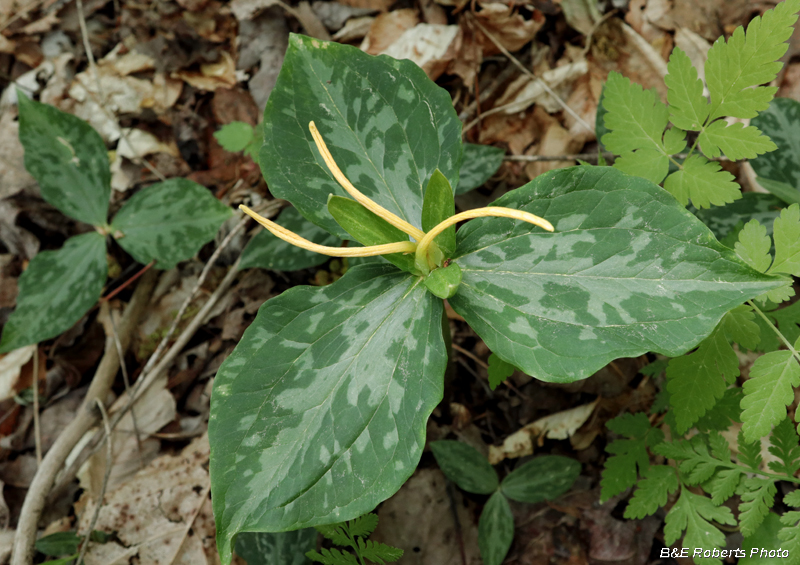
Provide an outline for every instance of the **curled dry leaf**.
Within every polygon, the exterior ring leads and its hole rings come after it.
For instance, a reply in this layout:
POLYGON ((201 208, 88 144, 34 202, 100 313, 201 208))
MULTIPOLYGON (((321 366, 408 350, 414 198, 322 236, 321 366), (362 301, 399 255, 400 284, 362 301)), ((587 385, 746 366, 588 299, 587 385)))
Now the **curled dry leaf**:
MULTIPOLYGON (((533 38, 545 23, 545 16, 536 9, 533 13, 532 19, 527 20, 519 13, 515 9, 513 4, 494 2, 481 4, 482 9, 475 14, 478 22, 510 52, 518 51, 533 38)), ((477 38, 482 46, 484 56, 496 54, 500 52, 494 43, 479 30, 477 38)))
POLYGON ((505 114, 512 114, 523 110, 536 103, 542 105, 550 114, 562 110, 561 104, 552 96, 546 92, 543 82, 558 94, 565 97, 569 95, 567 88, 571 83, 588 72, 588 64, 584 59, 574 62, 565 64, 544 72, 539 79, 535 80, 523 75, 512 82, 498 100, 496 106, 505 106, 505 114))
POLYGON ((534 449, 534 438, 539 442, 545 438, 550 439, 568 439, 585 423, 599 402, 599 397, 594 402, 553 414, 539 419, 532 423, 525 426, 505 439, 502 446, 489 446, 489 462, 494 465, 507 458, 516 458, 532 454, 534 449))
POLYGON ((235 62, 229 53, 222 51, 220 60, 214 63, 208 63, 200 65, 200 71, 189 71, 183 70, 172 73, 171 77, 181 79, 196 88, 206 91, 214 91, 218 88, 229 88, 235 86, 237 82, 235 62))
POLYGON ((419 20, 416 10, 410 9, 401 9, 382 14, 375 18, 369 30, 360 47, 362 51, 374 55, 382 53, 399 39, 405 32, 418 24, 419 20))
POLYGON ((11 351, 4 355, 0 356, 0 401, 13 397, 17 392, 15 388, 20 377, 23 366, 30 361, 37 346, 34 344, 11 351))
POLYGON ((35 181, 23 166, 24 150, 19 140, 19 125, 10 111, 5 111, 0 117, 0 199, 5 198, 14 194, 25 187, 34 185, 35 181))
POLYGON ((364 17, 353 18, 349 19, 344 26, 333 35, 333 39, 338 42, 344 43, 348 43, 357 39, 362 39, 367 35, 376 18, 371 16, 362 16, 364 17))
POLYGON ((444 25, 420 23, 414 27, 405 31, 400 38, 381 53, 399 59, 409 59, 421 67, 433 81, 445 71, 449 64, 455 57, 459 49, 461 41, 460 28, 455 25, 444 25))

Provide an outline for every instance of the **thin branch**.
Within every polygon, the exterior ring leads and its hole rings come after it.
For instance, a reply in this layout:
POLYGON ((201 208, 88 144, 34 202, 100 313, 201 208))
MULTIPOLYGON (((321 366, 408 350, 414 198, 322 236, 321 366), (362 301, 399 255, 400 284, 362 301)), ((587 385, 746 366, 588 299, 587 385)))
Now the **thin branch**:
POLYGON ((107 413, 103 404, 99 399, 96 399, 96 404, 101 414, 105 433, 107 451, 106 462, 106 467, 100 491, 97 499, 94 513, 91 520, 76 564, 81 565, 84 559, 92 533, 97 522, 103 503, 113 464, 113 457, 112 434, 110 427, 107 413))
POLYGON ((37 469, 42 463, 42 450, 41 433, 39 411, 39 352, 37 343, 33 356, 33 417, 34 427, 35 449, 37 464, 37 469))
MULTIPOLYGON (((117 350, 120 360, 120 367, 126 392, 131 391, 130 382, 121 342, 120 342, 113 313, 110 313, 109 318, 111 328, 117 350)), ((139 469, 144 468, 143 451, 140 434, 135 413, 132 406, 131 413, 132 424, 136 440, 139 459, 139 469)))
MULTIPOLYGON (((459 115, 459 119, 463 121, 467 119, 477 110, 478 104, 484 102, 490 98, 498 88, 510 78, 514 71, 515 67, 513 65, 509 65, 494 78, 489 86, 481 90, 480 95, 467 106, 459 115)), ((482 118, 486 116, 486 111, 481 111, 482 118)))

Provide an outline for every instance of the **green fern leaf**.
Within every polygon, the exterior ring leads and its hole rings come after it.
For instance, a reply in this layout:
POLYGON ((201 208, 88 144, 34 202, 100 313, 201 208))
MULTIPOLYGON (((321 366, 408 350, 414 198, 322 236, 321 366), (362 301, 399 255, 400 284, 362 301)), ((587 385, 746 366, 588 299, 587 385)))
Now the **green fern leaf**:
POLYGON ((751 368, 750 377, 744 384, 744 397, 742 401, 742 409, 743 431, 747 440, 752 442, 768 434, 771 428, 786 417, 786 406, 794 400, 793 388, 800 386, 800 366, 790 351, 781 350, 765 354, 757 359, 751 368))
POLYGON ((492 353, 488 359, 488 370, 487 370, 490 389, 493 390, 512 375, 516 369, 516 367, 497 356, 496 354, 492 353))
POLYGON ((326 549, 322 548, 320 553, 313 550, 306 553, 306 556, 313 561, 325 565, 360 565, 355 555, 345 551, 341 551, 335 548, 331 549, 326 549))
POLYGON ((754 219, 749 221, 739 233, 739 238, 734 247, 736 253, 743 261, 759 272, 766 272, 772 262, 772 258, 770 251, 772 243, 765 227, 758 220, 754 219))
POLYGON ((711 98, 710 120, 725 116, 732 116, 740 118, 751 118, 767 108, 777 88, 758 86, 772 81, 783 66, 778 60, 789 48, 785 42, 793 32, 792 26, 797 19, 796 13, 800 8, 800 0, 786 0, 760 17, 754 18, 747 27, 746 32, 739 26, 727 42, 721 38, 717 40, 709 51, 705 68, 706 78, 711 98))
POLYGON ((669 111, 672 123, 683 130, 700 131, 709 113, 709 103, 703 95, 703 84, 689 58, 679 47, 675 47, 669 59, 668 72, 664 79, 668 90, 669 111))
POLYGON ((800 277, 800 205, 794 204, 782 210, 780 216, 774 221, 775 260, 769 273, 781 273, 800 277))
POLYGON ((685 160, 682 169, 673 173, 666 178, 664 186, 681 204, 686 205, 690 199, 696 208, 708 208, 712 205, 719 206, 730 203, 741 198, 741 192, 739 187, 734 181, 733 175, 721 169, 719 163, 709 161, 700 155, 692 155, 685 160))
POLYGON ((757 347, 760 340, 760 330, 758 325, 755 321, 756 315, 751 306, 744 304, 729 311, 722 319, 722 326, 727 337, 731 340, 748 349, 753 350, 757 347))
POLYGON ((341 546, 350 546, 352 543, 351 539, 347 536, 345 528, 346 528, 346 524, 342 523, 327 525, 317 526, 314 528, 325 537, 330 540, 335 544, 341 546))
POLYGON ((730 449, 727 441, 720 433, 715 431, 708 434, 709 445, 711 449, 711 453, 715 458, 727 463, 731 457, 730 449))
POLYGON ((799 488, 785 495, 783 501, 787 506, 800 507, 800 488, 799 488))
POLYGON ((774 503, 774 497, 777 491, 774 480, 765 478, 747 478, 743 483, 744 491, 741 495, 741 502, 739 506, 739 523, 742 534, 746 537, 751 536, 761 524, 774 503))
POLYGON ((602 142, 608 150, 620 155, 644 148, 658 150, 664 153, 662 137, 669 120, 668 107, 658 100, 654 91, 643 89, 641 85, 634 83, 617 72, 611 72, 605 85, 603 104, 607 112, 604 117, 605 127, 611 131, 602 137, 602 142))
POLYGON ((680 485, 674 468, 664 465, 650 467, 644 474, 644 478, 638 482, 637 488, 624 513, 624 517, 628 519, 640 519, 652 514, 665 505, 669 495, 677 490, 680 485))
POLYGON ((712 123, 699 134, 699 143, 705 155, 711 158, 720 156, 721 151, 729 158, 733 160, 748 159, 753 159, 759 155, 776 150, 777 146, 755 126, 745 126, 739 122, 729 125, 724 121, 720 120, 712 123))
POLYGON ((371 561, 380 565, 398 561, 403 555, 403 550, 381 543, 368 540, 366 542, 362 539, 358 538, 359 552, 363 557, 371 561))
POLYGON ((798 443, 798 438, 791 420, 787 417, 774 428, 770 437, 771 446, 769 448, 770 453, 779 458, 781 461, 773 461, 768 464, 769 468, 778 473, 782 473, 792 478, 800 468, 800 446, 798 443))
POLYGON ((716 505, 720 505, 728 499, 735 493, 743 475, 742 471, 736 468, 722 469, 703 487, 712 497, 712 502, 716 505))
MULTIPOLYGON (((680 538, 681 534, 685 531, 683 546, 689 548, 700 547, 706 549, 718 548, 725 545, 725 536, 720 530, 709 522, 713 520, 721 524, 735 525, 736 521, 730 509, 725 506, 717 506, 709 499, 701 495, 694 494, 684 487, 678 500, 666 516, 664 532, 666 545, 671 545, 680 538)), ((697 560, 697 562, 709 562, 709 560, 697 560)))
POLYGON ((748 442, 745 437, 744 433, 740 430, 737 438, 738 456, 740 462, 750 468, 756 470, 760 468, 762 462, 760 441, 754 442, 748 442))
POLYGON ((373 513, 368 513, 348 522, 348 528, 351 536, 367 537, 374 531, 378 524, 378 515, 373 513))
POLYGON ((607 445, 606 450, 612 454, 607 460, 602 472, 601 485, 601 500, 605 501, 631 487, 636 483, 637 473, 642 474, 649 468, 649 456, 646 448, 662 442, 664 437, 661 431, 651 427, 647 416, 641 412, 634 414, 622 414, 607 423, 608 428, 617 434, 623 436, 628 439, 618 439, 607 445))
POLYGON ((720 431, 724 431, 729 429, 732 422, 741 423, 741 410, 740 405, 743 394, 740 387, 735 386, 726 389, 722 398, 701 418, 696 422, 695 426, 700 432, 720 431))

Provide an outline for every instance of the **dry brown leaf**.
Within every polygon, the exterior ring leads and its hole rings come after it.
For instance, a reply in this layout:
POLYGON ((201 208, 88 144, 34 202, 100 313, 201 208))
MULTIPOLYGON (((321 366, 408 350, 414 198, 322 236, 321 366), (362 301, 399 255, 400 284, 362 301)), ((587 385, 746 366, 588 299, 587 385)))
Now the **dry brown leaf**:
MULTIPOLYGON (((574 83, 572 92, 566 100, 566 104, 572 109, 588 124, 594 124, 596 120, 596 114, 603 83, 594 74, 590 73, 581 77, 574 83)), ((575 150, 579 152, 584 144, 596 139, 595 130, 590 131, 570 114, 565 112, 563 116, 565 124, 568 128, 570 135, 576 140, 582 145, 575 150)))
POLYGON ((512 115, 501 113, 491 115, 482 120, 478 142, 482 144, 492 144, 500 142, 506 144, 510 153, 514 155, 521 155, 540 135, 542 130, 536 115, 537 109, 512 115))
POLYGON ((333 35, 333 39, 338 42, 348 43, 357 39, 361 39, 366 36, 376 17, 368 16, 353 18, 349 19, 342 28, 333 35))
POLYGON ((399 59, 407 59, 412 61, 422 68, 431 80, 435 80, 444 72, 459 50, 461 39, 459 26, 453 25, 444 25, 420 23, 414 27, 405 31, 397 40, 381 53, 399 59))
POLYGON ((410 9, 399 9, 391 12, 382 14, 375 18, 370 29, 360 47, 362 51, 374 55, 376 55, 384 51, 401 37, 405 31, 414 27, 419 23, 419 19, 416 10, 410 9))
POLYGON ((339 0, 340 3, 351 7, 367 9, 383 12, 387 11, 396 0, 339 0))
MULTIPOLYGON (((475 14, 479 22, 510 52, 514 52, 520 49, 532 39, 545 23, 545 17, 540 11, 534 11, 532 19, 527 20, 514 9, 513 5, 497 2, 481 4, 482 9, 475 14)), ((492 41, 479 30, 478 36, 483 48, 484 57, 500 52, 492 41)))
POLYGON ((0 53, 12 54, 13 56, 16 46, 16 42, 8 39, 0 33, 0 53))
POLYGON ((281 4, 280 0, 233 0, 229 6, 236 19, 240 21, 253 19, 257 14, 264 10, 272 7, 281 4))
POLYGON ((570 95, 571 83, 588 72, 588 64, 584 59, 574 62, 565 64, 544 72, 537 80, 533 80, 523 74, 510 84, 498 100, 496 106, 508 106, 504 111, 508 114, 519 112, 534 104, 539 104, 551 114, 562 110, 561 104, 552 96, 546 92, 544 83, 563 99, 570 95))
POLYGON ((18 136, 19 125, 11 111, 5 111, 0 117, 0 199, 9 197, 25 187, 34 185, 35 181, 24 167, 24 150, 18 136))
POLYGON ((589 35, 594 27, 595 23, 602 17, 597 7, 597 2, 594 0, 560 0, 559 3, 566 19, 569 25, 573 28, 579 31, 584 35, 589 35))
POLYGON ((298 19, 308 35, 317 39, 328 41, 332 38, 325 26, 306 0, 302 0, 298 5, 291 13, 298 19))
POLYGON ((21 374, 22 367, 32 359, 33 355, 37 347, 35 344, 16 349, 0 356, 0 401, 13 397, 17 392, 15 388, 21 374))
POLYGON ((229 53, 222 51, 219 62, 202 64, 199 72, 183 70, 171 73, 172 78, 178 78, 183 80, 194 87, 206 91, 214 91, 219 88, 231 88, 237 84, 236 71, 235 62, 229 53))
POLYGON ((124 45, 120 44, 96 64, 101 67, 109 65, 118 76, 126 76, 135 73, 152 70, 155 68, 155 61, 151 56, 135 51, 131 51, 123 55, 117 54, 124 45))
POLYGON ((593 412, 600 398, 593 402, 541 418, 532 423, 525 426, 505 439, 502 446, 489 446, 489 462, 494 465, 507 458, 516 458, 532 454, 534 449, 534 439, 538 442, 544 438, 553 439, 567 439, 581 427, 593 412))

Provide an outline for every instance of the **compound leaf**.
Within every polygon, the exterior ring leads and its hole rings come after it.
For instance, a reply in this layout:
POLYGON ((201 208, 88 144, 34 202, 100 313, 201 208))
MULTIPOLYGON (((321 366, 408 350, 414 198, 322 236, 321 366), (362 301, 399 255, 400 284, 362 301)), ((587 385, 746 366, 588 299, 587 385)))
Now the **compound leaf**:
POLYGON ((501 565, 507 554, 513 540, 514 532, 514 521, 508 501, 501 492, 495 492, 484 507, 479 520, 478 541, 481 556, 485 565, 501 565))
POLYGON ((741 493, 741 502, 739 506, 739 524, 742 534, 746 537, 751 536, 761 524, 774 503, 774 497, 777 491, 774 479, 752 477, 745 479, 743 483, 744 492, 741 493))
POLYGON ((569 490, 581 472, 581 467, 580 463, 570 458, 554 455, 546 455, 538 457, 519 466, 506 476, 500 486, 501 492, 509 498, 520 502, 533 503, 556 498, 569 490))
MULTIPOLYGON (((301 249, 275 236, 267 230, 262 230, 253 237, 243 251, 240 265, 240 269, 253 268, 259 268, 282 271, 291 271, 308 268, 320 265, 329 260, 328 256, 301 249)), ((283 209, 275 222, 306 239, 317 244, 334 247, 341 245, 341 240, 303 218, 296 208, 291 207, 283 209)))
MULTIPOLYGON (((725 546, 725 535, 711 523, 712 520, 724 525, 735 525, 736 521, 730 509, 725 506, 715 506, 711 500, 704 496, 695 494, 683 487, 679 499, 666 516, 666 521, 664 531, 666 545, 672 545, 681 535, 685 531, 682 547, 691 548, 701 547, 705 549, 718 548, 725 546)), ((702 560, 697 561, 711 561, 707 559, 702 560)))
POLYGON ((760 441, 752 442, 748 442, 745 437, 745 434, 740 430, 737 439, 738 457, 742 464, 756 470, 760 468, 762 462, 760 441))
POLYGON ((76 116, 61 111, 53 106, 36 102, 18 91, 19 117, 19 139, 25 149, 25 168, 38 182, 44 199, 65 214, 77 220, 97 226, 106 225, 111 190, 110 181, 111 175, 106 147, 100 135, 87 123, 76 116))
POLYGON ((771 428, 786 417, 786 406, 794 400, 793 388, 800 386, 800 366, 790 351, 782 350, 765 354, 757 358, 750 371, 750 377, 743 386, 745 396, 742 401, 742 429, 748 442, 753 442, 768 434, 771 428))
POLYGON ((385 563, 392 563, 397 561, 403 556, 404 550, 381 543, 369 540, 365 541, 358 537, 358 544, 361 555, 368 560, 381 565, 385 563))
POLYGON ((656 149, 648 148, 644 148, 631 152, 624 153, 615 160, 614 167, 628 174, 644 178, 656 184, 661 183, 667 175, 669 170, 669 158, 664 152, 656 149))
POLYGON ((233 211, 218 200, 203 186, 183 178, 174 178, 150 186, 138 192, 127 201, 116 215, 111 226, 119 245, 141 263, 146 264, 155 259, 157 268, 166 269, 174 267, 177 263, 191 258, 207 243, 213 239, 223 222, 232 215, 233 211))
POLYGON ((800 205, 793 204, 781 211, 780 216, 774 221, 775 260, 769 272, 788 274, 800 277, 800 205))
POLYGON ((704 432, 713 431, 725 431, 730 427, 732 422, 741 422, 741 411, 740 404, 743 394, 740 387, 735 386, 726 389, 724 395, 716 403, 713 408, 709 410, 695 423, 695 427, 699 430, 704 432))
POLYGON ((490 388, 493 390, 514 373, 516 369, 513 365, 505 361, 492 352, 488 359, 488 369, 487 369, 489 384, 490 388))
POLYGON ((387 264, 364 264, 350 269, 342 278, 327 287, 295 287, 266 302, 236 348, 219 369, 214 383, 209 428, 213 503, 222 563, 230 563, 232 540, 239 531, 279 531, 357 518, 396 492, 417 466, 425 440, 427 417, 442 398, 446 353, 441 329, 442 301, 431 296, 418 279, 387 264))
POLYGON ((587 377, 615 358, 636 356, 650 350, 674 357, 693 347, 710 332, 727 310, 783 282, 751 270, 730 250, 717 242, 709 230, 662 189, 643 179, 628 176, 612 168, 578 167, 549 172, 498 200, 495 205, 514 207, 546 218, 555 225, 555 233, 547 233, 537 227, 503 218, 480 218, 469 222, 459 230, 455 260, 463 271, 459 292, 448 301, 497 355, 532 376, 544 381, 569 382, 587 377))
POLYGON ((108 274, 105 239, 97 231, 71 237, 60 250, 41 252, 34 257, 18 281, 19 289, 16 308, 5 324, 0 342, 0 354, 23 346, 37 343, 56 336, 73 326, 99 299, 108 274))
POLYGON ((667 97, 669 104, 670 119, 674 125, 684 130, 700 131, 709 113, 709 104, 703 93, 703 82, 699 79, 697 71, 686 53, 676 46, 669 57, 668 72, 664 79, 667 87, 667 97))
POLYGON ((220 146, 227 151, 232 152, 243 151, 254 140, 254 130, 252 126, 246 123, 239 121, 234 121, 224 125, 217 131, 213 134, 220 146))
POLYGON ((741 118, 752 118, 767 108, 777 88, 758 86, 773 81, 783 65, 778 60, 786 52, 788 45, 784 42, 791 36, 800 6, 800 0, 785 0, 762 16, 754 18, 748 25, 745 33, 744 27, 738 27, 727 42, 722 38, 718 39, 709 51, 705 68, 706 80, 711 98, 710 121, 726 115, 741 118))
POLYGON ((497 171, 502 163, 505 152, 502 148, 478 144, 464 143, 458 187, 456 187, 455 194, 459 195, 484 185, 497 171))
POLYGON ((465 491, 478 494, 490 494, 496 490, 499 484, 497 474, 486 458, 475 448, 462 442, 449 440, 443 440, 430 443, 433 453, 442 471, 448 478, 465 491))
POLYGON ((601 485, 601 500, 605 501, 631 487, 637 482, 637 472, 642 475, 649 467, 649 455, 646 448, 662 442, 664 438, 663 433, 658 428, 652 428, 646 414, 640 411, 634 414, 622 414, 607 423, 608 428, 617 434, 627 439, 617 439, 607 445, 606 449, 611 455, 606 461, 602 474, 601 485))
POLYGON ((735 494, 736 490, 740 484, 743 473, 739 468, 732 468, 730 469, 722 469, 710 480, 708 484, 704 485, 704 489, 712 495, 712 502, 716 505, 720 505, 735 494))
POLYGON ((261 533, 243 532, 237 536, 235 547, 236 553, 247 562, 247 565, 272 565, 278 563, 285 565, 306 565, 309 561, 305 553, 316 545, 317 533, 312 527, 295 531, 276 533, 261 533))
POLYGON ((602 142, 608 150, 621 155, 639 149, 652 149, 664 152, 662 137, 669 120, 667 106, 657 99, 655 91, 643 89, 641 85, 632 82, 627 78, 616 72, 610 72, 605 85, 603 103, 606 112, 604 117, 605 125, 611 131, 602 137, 602 142))
POLYGON ((772 244, 770 238, 767 234, 767 228, 754 219, 748 222, 739 233, 739 238, 734 247, 738 256, 749 265, 759 272, 767 272, 772 261, 770 250, 772 244))
POLYGON ((272 195, 291 201, 309 221, 344 239, 348 236, 331 218, 326 208, 328 194, 347 195, 333 178, 317 149, 308 128, 309 122, 314 121, 344 175, 365 195, 415 226, 420 227, 422 203, 428 180, 438 167, 454 188, 458 184, 462 145, 461 141, 462 125, 455 112, 449 93, 428 79, 423 70, 412 61, 371 56, 354 47, 292 34, 281 70, 264 112, 264 140, 259 161, 272 195))
POLYGON ((624 517, 628 519, 640 519, 652 514, 667 503, 668 496, 679 487, 679 482, 674 468, 664 465, 652 466, 643 473, 643 479, 638 482, 636 490, 625 511, 624 517))
POLYGON ((348 528, 352 536, 368 537, 377 527, 379 519, 377 514, 369 513, 352 520, 348 524, 348 528))
POLYGON ((769 451, 781 461, 771 461, 768 465, 770 469, 777 473, 782 473, 792 478, 800 468, 800 445, 798 445, 798 437, 790 418, 787 417, 779 424, 773 428, 770 438, 770 444, 769 451))
POLYGON ((731 160, 752 159, 759 155, 776 150, 777 146, 759 130, 753 126, 745 126, 739 122, 729 125, 724 121, 718 120, 704 129, 699 136, 699 143, 705 155, 712 158, 720 156, 721 151, 731 160))
POLYGON ((776 144, 778 150, 760 156, 750 162, 764 187, 772 191, 767 183, 762 183, 762 179, 766 179, 784 184, 791 195, 787 202, 796 202, 800 195, 800 169, 797 165, 800 160, 800 102, 787 98, 775 98, 770 104, 769 108, 761 113, 751 121, 751 125, 760 129, 776 144))
POLYGON ((306 556, 315 562, 325 565, 360 565, 356 556, 347 551, 342 551, 336 548, 328 549, 322 548, 320 554, 314 550, 312 550, 306 553, 306 556))
POLYGON ((722 169, 719 163, 710 161, 699 155, 692 155, 685 160, 682 169, 673 173, 666 178, 664 186, 684 207, 690 200, 696 208, 707 208, 712 205, 719 206, 727 204, 741 198, 741 192, 739 187, 735 182, 732 174, 722 169))

